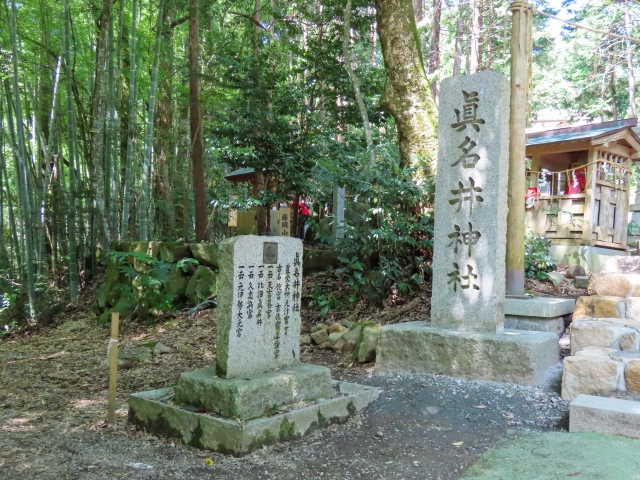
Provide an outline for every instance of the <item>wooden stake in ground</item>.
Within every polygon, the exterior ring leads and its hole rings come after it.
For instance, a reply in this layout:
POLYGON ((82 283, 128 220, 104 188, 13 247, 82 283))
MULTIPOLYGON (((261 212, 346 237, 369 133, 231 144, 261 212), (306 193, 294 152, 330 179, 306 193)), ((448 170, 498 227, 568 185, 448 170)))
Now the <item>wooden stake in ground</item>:
POLYGON ((119 313, 112 313, 111 322, 111 337, 108 349, 108 358, 110 370, 109 377, 108 410, 108 424, 115 424, 116 419, 115 415, 116 405, 116 388, 117 374, 118 352, 118 339, 119 317, 119 313))
POLYGON ((529 30, 533 13, 531 5, 525 0, 513 0, 511 7, 513 16, 512 23, 511 54, 510 148, 508 190, 508 205, 506 259, 506 295, 524 295, 524 220, 525 214, 524 203, 526 190, 525 179, 526 118, 527 114, 528 86, 528 58, 531 54, 529 30))

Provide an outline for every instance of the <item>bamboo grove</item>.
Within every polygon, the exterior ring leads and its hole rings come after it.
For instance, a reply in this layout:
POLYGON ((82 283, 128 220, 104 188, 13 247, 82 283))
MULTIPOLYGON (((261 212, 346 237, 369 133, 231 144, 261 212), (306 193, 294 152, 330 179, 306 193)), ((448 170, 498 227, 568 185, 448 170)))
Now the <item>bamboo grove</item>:
MULTIPOLYGON (((407 4, 414 12, 429 100, 436 103, 439 79, 490 68, 508 72, 510 17, 507 0, 308 1, 256 0, 101 0, 52 2, 7 0, 0 8, 0 310, 10 305, 26 305, 24 313, 32 319, 50 292, 76 303, 80 289, 97 273, 112 240, 171 240, 199 241, 222 236, 228 208, 260 207, 264 218, 266 206, 279 199, 310 195, 320 204, 330 202, 333 185, 364 182, 360 170, 375 178, 386 154, 401 164, 403 135, 397 135, 394 107, 380 102, 395 59, 384 59, 380 46, 379 15, 387 15, 391 4, 407 4), (246 166, 278 180, 278 188, 253 199, 246 187, 230 185, 223 175, 246 166)), ((556 61, 547 18, 535 17, 532 112, 545 107, 570 109, 574 115, 615 117, 635 113, 635 99, 628 95, 638 45, 566 27, 562 63, 556 61), (565 80, 556 83, 549 72, 565 80)), ((592 22, 609 31, 637 35, 638 6, 634 3, 599 0, 603 9, 589 9, 576 13, 576 21, 592 22)), ((542 0, 535 7, 553 13, 542 0)))

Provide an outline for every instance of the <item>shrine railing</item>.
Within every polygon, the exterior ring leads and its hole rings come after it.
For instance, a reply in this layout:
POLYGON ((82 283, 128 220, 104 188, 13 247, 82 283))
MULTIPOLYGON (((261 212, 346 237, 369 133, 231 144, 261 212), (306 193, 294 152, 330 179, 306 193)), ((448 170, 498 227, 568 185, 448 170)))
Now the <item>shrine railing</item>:
POLYGON ((560 172, 545 172, 531 171, 527 172, 528 191, 526 203, 527 209, 527 226, 538 234, 567 243, 590 244, 614 248, 624 248, 626 241, 627 215, 629 206, 629 191, 631 170, 623 162, 627 159, 608 152, 599 152, 595 162, 560 172))

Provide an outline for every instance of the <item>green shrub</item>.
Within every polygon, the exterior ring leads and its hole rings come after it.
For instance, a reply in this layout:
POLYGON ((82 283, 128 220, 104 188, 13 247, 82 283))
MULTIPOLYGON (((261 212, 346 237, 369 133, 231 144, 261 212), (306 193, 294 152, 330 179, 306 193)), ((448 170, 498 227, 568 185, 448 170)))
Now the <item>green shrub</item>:
MULTIPOLYGON (((116 308, 132 308, 132 315, 144 322, 150 321, 149 313, 153 310, 162 311, 171 310, 174 296, 163 293, 162 289, 163 285, 168 279, 170 269, 178 267, 168 262, 162 261, 142 252, 125 252, 109 251, 106 256, 116 259, 120 265, 120 270, 129 279, 130 284, 120 284, 116 287, 122 292, 116 308), (135 262, 139 265, 137 269, 131 264, 135 262)), ((99 320, 106 323, 108 316, 104 315, 99 320)), ((178 266, 185 268, 185 263, 183 262, 178 266)))
POLYGON ((339 254, 340 267, 335 270, 348 280, 353 292, 349 299, 353 302, 362 297, 375 304, 382 305, 391 294, 411 294, 432 271, 427 261, 431 259, 433 244, 433 214, 424 207, 432 204, 434 189, 434 177, 428 174, 423 161, 419 161, 411 168, 399 167, 395 151, 386 149, 382 145, 378 148, 379 154, 377 165, 362 169, 353 168, 345 171, 343 179, 349 196, 363 205, 361 212, 351 224, 345 217, 344 239, 336 240, 330 234, 319 231, 318 237, 322 242, 330 244, 339 254))
POLYGON ((557 267, 556 261, 549 255, 549 248, 552 242, 548 239, 532 232, 528 232, 525 237, 525 273, 528 278, 534 278, 538 280, 547 280, 546 272, 554 271, 557 267))

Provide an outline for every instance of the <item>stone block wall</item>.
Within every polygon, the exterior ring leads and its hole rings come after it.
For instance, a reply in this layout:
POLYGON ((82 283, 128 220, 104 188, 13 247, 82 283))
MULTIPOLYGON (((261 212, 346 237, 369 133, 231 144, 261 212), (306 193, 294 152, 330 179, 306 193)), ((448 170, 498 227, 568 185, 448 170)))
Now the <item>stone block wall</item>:
MULTIPOLYGON (((174 304, 179 303, 190 305, 197 305, 211 296, 217 290, 218 245, 214 243, 188 244, 177 242, 111 242, 111 250, 118 252, 135 252, 148 254, 152 259, 170 264, 168 279, 164 281, 161 288, 163 293, 174 296, 174 304), (193 259, 193 262, 184 262, 184 268, 178 268, 178 263, 185 259, 193 259)), ((120 312, 122 317, 131 315, 131 306, 121 302, 122 292, 120 285, 132 286, 130 277, 121 272, 121 266, 130 265, 139 273, 147 272, 150 268, 149 264, 133 256, 128 256, 121 262, 113 258, 109 261, 104 282, 99 287, 93 307, 94 312, 104 321, 113 312, 120 312)))
POLYGON ((562 396, 565 400, 572 400, 581 394, 603 394, 616 390, 640 393, 640 273, 640 257, 613 257, 604 264, 601 273, 590 275, 588 283, 588 296, 581 297, 577 300, 571 327, 571 356, 564 359, 563 369, 562 396))

